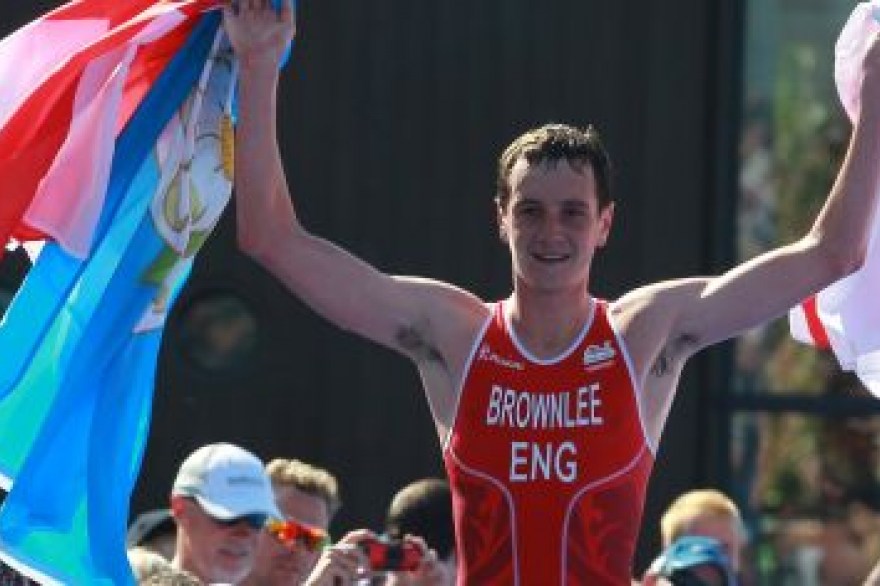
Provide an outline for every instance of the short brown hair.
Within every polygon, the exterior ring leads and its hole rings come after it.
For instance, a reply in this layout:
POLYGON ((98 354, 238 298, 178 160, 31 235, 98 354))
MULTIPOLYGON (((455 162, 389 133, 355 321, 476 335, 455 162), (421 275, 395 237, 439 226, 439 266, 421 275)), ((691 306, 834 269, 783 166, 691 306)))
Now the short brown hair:
POLYGON ((613 200, 611 190, 611 161, 597 130, 592 125, 584 129, 564 124, 548 124, 528 131, 517 138, 499 156, 496 199, 501 207, 505 207, 509 198, 511 189, 509 182, 511 170, 519 159, 524 159, 530 164, 547 162, 555 163, 563 159, 580 171, 586 163, 590 165, 595 179, 599 209, 603 208, 613 200))
POLYGON ((329 519, 342 507, 337 479, 329 472, 320 468, 295 459, 289 459, 275 458, 266 465, 267 474, 274 485, 293 487, 307 494, 321 498, 326 503, 329 519))

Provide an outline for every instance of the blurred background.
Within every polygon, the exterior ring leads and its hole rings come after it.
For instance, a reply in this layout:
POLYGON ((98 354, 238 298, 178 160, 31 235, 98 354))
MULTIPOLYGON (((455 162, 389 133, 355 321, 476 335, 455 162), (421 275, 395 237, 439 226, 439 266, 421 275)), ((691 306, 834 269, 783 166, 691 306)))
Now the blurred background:
MULTIPOLYGON (((524 130, 551 120, 599 127, 615 162, 618 209, 610 247, 597 260, 592 293, 610 298, 655 279, 716 272, 803 232, 830 187, 850 132, 832 85, 834 40, 855 3, 838 0, 750 0, 617 3, 588 0, 301 0, 297 44, 284 75, 280 117, 282 149, 300 215, 308 226, 386 271, 445 279, 490 300, 506 295, 510 287, 509 262, 497 236, 492 203, 496 157, 505 145, 524 130)), ((416 372, 406 359, 326 325, 236 250, 231 207, 203 252, 167 327, 158 372, 152 432, 131 512, 164 506, 178 464, 192 449, 209 442, 232 441, 265 457, 296 457, 327 468, 342 482, 344 505, 334 524, 334 535, 354 526, 379 527, 389 497, 416 477, 443 475, 440 450, 416 372)), ((696 357, 686 370, 652 478, 637 564, 643 568, 659 548, 658 515, 676 495, 692 487, 713 486, 732 494, 746 516, 750 540, 748 584, 812 584, 821 563, 824 585, 856 584, 880 556, 879 403, 871 399, 855 378, 841 374, 833 358, 790 342, 784 319, 696 357)), ((60 2, 0 3, 0 28, 5 35, 60 2)), ((22 254, 9 254, 0 265, 0 311, 28 270, 22 254)))

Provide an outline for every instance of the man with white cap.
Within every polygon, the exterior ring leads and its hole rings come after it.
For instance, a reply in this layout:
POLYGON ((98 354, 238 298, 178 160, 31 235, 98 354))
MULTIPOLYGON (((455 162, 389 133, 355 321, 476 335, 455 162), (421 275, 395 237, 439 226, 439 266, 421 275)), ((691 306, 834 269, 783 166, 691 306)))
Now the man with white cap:
POLYGON ((172 566, 189 571, 206 584, 239 584, 251 570, 260 532, 268 517, 282 518, 274 500, 271 484, 260 459, 240 447, 225 443, 202 446, 183 461, 173 486, 171 497, 171 510, 178 527, 178 539, 172 566))

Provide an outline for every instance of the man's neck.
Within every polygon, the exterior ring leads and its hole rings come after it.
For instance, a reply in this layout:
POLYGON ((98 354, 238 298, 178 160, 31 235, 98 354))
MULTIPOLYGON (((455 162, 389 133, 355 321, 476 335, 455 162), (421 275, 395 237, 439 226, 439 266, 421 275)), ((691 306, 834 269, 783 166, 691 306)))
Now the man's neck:
POLYGON ((584 290, 555 294, 527 293, 520 290, 514 292, 506 304, 507 317, 521 343, 537 358, 553 358, 568 349, 582 331, 593 312, 594 302, 591 296, 584 290))

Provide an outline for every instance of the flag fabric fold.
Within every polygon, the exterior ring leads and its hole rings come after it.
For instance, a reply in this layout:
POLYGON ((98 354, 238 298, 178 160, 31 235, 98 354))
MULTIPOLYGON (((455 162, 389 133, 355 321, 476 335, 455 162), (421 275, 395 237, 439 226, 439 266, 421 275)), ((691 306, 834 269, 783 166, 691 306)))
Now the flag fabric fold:
POLYGON ((0 510, 0 560, 45 584, 120 585, 134 583, 124 549, 129 503, 147 438, 157 355, 166 314, 188 274, 194 256, 218 220, 231 195, 231 160, 222 156, 231 147, 231 115, 236 75, 234 56, 221 30, 217 1, 117 1, 81 0, 62 7, 0 42, 0 72, 15 63, 8 51, 30 51, 46 45, 50 57, 35 57, 34 65, 7 89, 0 86, 0 178, 22 177, 9 192, 0 193, 0 236, 49 239, 0 323, 0 486, 10 491, 0 510))
MULTIPOLYGON (((867 255, 863 267, 858 271, 824 289, 789 311, 789 323, 792 336, 799 341, 832 351, 843 369, 855 372, 871 393, 880 398, 880 305, 877 301, 880 297, 880 215, 875 209, 867 255)), ((842 30, 835 47, 835 82, 843 106, 851 120, 855 120, 859 111, 859 90, 861 82, 861 65, 874 35, 880 32, 880 0, 857 4, 842 30)))
POLYGON ((124 2, 80 0, 64 6, 35 21, 0 42, 0 68, 4 81, 0 99, 0 180, 4 185, 4 194, 0 201, 0 241, 53 238, 82 259, 101 206, 103 180, 109 165, 107 142, 125 123, 170 56, 179 50, 200 13, 219 5, 219 0, 187 0, 183 1, 131 0, 124 2), (36 198, 35 210, 29 212, 36 198))

